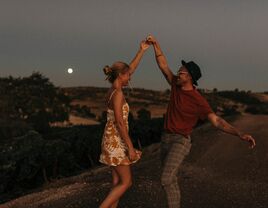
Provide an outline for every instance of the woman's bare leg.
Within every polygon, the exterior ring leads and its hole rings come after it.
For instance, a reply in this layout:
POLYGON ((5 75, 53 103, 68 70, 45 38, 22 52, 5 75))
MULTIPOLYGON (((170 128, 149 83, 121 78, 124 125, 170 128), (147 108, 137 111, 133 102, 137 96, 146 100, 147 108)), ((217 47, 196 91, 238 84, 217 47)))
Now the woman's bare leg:
POLYGON ((130 166, 126 165, 122 165, 114 167, 114 169, 119 176, 120 180, 120 181, 112 190, 104 200, 100 206, 100 208, 111 208, 112 205, 117 202, 120 198, 132 184, 132 178, 131 173, 130 166))
MULTIPOLYGON (((112 176, 112 189, 117 186, 120 182, 120 180, 119 176, 114 168, 114 167, 111 168, 112 176)), ((118 199, 110 208, 117 208, 119 201, 118 199)))

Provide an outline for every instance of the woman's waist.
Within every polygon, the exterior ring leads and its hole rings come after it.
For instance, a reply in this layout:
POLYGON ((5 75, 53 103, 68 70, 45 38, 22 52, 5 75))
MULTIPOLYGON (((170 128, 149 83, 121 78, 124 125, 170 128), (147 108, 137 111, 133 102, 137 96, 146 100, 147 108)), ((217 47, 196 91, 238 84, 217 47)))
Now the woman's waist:
MULTIPOLYGON (((107 123, 108 121, 111 122, 116 122, 116 121, 115 117, 107 117, 107 123)), ((123 122, 128 121, 128 116, 123 116, 123 121, 125 121, 123 122)))
MULTIPOLYGON (((117 125, 117 121, 112 119, 108 119, 106 124, 108 125, 108 124, 112 125, 110 124, 114 125, 117 125)), ((124 124, 128 124, 128 120, 126 119, 123 120, 124 124)))

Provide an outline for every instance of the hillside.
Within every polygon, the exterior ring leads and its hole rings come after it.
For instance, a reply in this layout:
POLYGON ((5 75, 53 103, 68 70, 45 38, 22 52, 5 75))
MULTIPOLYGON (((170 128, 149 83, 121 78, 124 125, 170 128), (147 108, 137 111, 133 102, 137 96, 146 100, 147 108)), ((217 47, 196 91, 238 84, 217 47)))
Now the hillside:
MULTIPOLYGON (((136 111, 143 107, 149 107, 152 112, 152 117, 162 117, 167 103, 169 98, 169 91, 164 92, 160 91, 156 91, 143 89, 138 89, 136 88, 132 90, 128 89, 124 89, 124 93, 128 102, 131 103, 131 109, 134 115, 136 115, 136 111)), ((106 109, 104 100, 108 89, 107 88, 85 87, 79 87, 75 88, 64 88, 64 90, 72 99, 72 106, 77 104, 81 106, 85 105, 91 108, 92 112, 98 116, 106 109)))
MULTIPOLYGON (((243 116, 238 116, 232 123, 243 131, 251 133, 256 139, 257 143, 256 148, 252 150, 248 148, 247 144, 232 136, 219 132, 207 124, 195 130, 193 137, 193 144, 191 152, 185 161, 178 176, 181 184, 182 198, 182 207, 195 208, 205 207, 210 208, 223 208, 227 207, 240 208, 266 208, 268 205, 268 182, 267 178, 268 172, 267 154, 268 142, 268 115, 245 115, 243 116)), ((18 198, 0 206, 2 208, 60 208, 64 207, 69 208, 96 208, 100 202, 105 196, 109 190, 110 184, 110 177, 109 170, 104 166, 99 168, 82 173, 77 176, 56 181, 38 190, 31 194, 18 198)), ((165 196, 159 181, 160 179, 159 144, 154 144, 144 150, 143 158, 140 162, 133 166, 134 176, 134 185, 125 195, 120 203, 120 207, 129 208, 166 208, 165 196)))
MULTIPOLYGON (((65 94, 69 96, 72 100, 71 105, 74 107, 70 117, 70 123, 75 125, 80 124, 89 125, 98 123, 101 116, 106 109, 105 102, 104 100, 107 92, 107 88, 91 87, 71 87, 67 88, 63 88, 65 94), (93 116, 75 115, 80 107, 86 108, 93 116)), ((251 104, 268 103, 268 95, 264 93, 256 93, 240 91, 223 91, 217 92, 201 89, 199 90, 207 99, 214 110, 220 114, 226 114, 230 115, 236 112, 244 112, 251 104)), ((152 118, 162 117, 165 113, 170 95, 170 90, 162 91, 149 90, 140 88, 136 88, 132 90, 127 89, 123 90, 127 100, 130 104, 130 110, 134 117, 137 117, 137 113, 140 109, 144 108, 150 111, 152 118)), ((250 111, 260 113, 259 111, 264 111, 263 107, 259 110, 254 107, 250 111)))

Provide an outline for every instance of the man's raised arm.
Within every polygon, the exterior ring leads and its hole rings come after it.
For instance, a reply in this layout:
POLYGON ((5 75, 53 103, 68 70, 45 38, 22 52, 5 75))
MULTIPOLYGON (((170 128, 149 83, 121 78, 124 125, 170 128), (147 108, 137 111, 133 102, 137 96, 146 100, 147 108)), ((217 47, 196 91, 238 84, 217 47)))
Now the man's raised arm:
POLYGON ((169 84, 171 84, 172 80, 173 75, 174 76, 168 65, 167 61, 161 49, 159 44, 153 36, 149 35, 147 38, 147 41, 153 44, 154 49, 155 53, 155 57, 158 65, 162 72, 169 84))

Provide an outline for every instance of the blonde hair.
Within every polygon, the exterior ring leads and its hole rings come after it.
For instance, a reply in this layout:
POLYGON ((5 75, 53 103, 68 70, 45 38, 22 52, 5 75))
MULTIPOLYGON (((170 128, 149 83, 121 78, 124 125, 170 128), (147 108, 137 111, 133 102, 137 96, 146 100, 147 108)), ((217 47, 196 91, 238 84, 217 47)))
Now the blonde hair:
POLYGON ((117 61, 119 62, 116 62, 111 66, 106 65, 103 69, 104 73, 106 76, 106 80, 107 80, 111 83, 112 83, 116 80, 120 73, 124 73, 129 67, 129 65, 123 62, 117 61))

